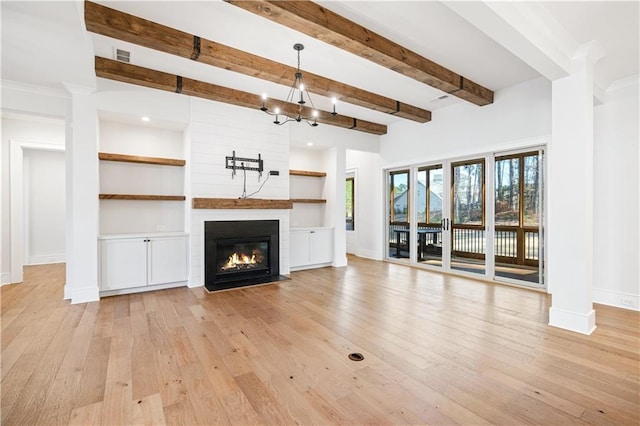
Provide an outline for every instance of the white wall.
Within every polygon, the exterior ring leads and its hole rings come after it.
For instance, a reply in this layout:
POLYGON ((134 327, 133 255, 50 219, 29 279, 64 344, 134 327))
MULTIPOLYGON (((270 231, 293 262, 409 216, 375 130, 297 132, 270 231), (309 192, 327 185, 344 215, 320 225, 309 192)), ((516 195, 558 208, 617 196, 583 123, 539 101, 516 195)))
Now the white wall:
POLYGON ((462 103, 434 111, 432 121, 424 124, 405 121, 390 126, 389 133, 381 138, 380 152, 384 167, 402 166, 430 161, 514 148, 527 143, 527 140, 551 134, 551 85, 547 80, 540 78, 495 92, 494 104, 480 107, 467 103, 462 103))
POLYGON ((640 175, 638 171, 640 137, 638 119, 640 115, 638 96, 638 84, 636 79, 635 85, 623 89, 624 96, 614 93, 607 94, 612 100, 595 108, 594 121, 594 172, 595 176, 594 217, 595 228, 594 237, 594 283, 593 288, 594 302, 634 309, 638 309, 640 302, 640 278, 637 266, 640 262, 640 234, 639 219, 640 215, 638 195, 640 191, 640 175))
POLYGON ((65 155, 63 151, 49 151, 28 149, 24 150, 23 165, 24 178, 23 183, 24 193, 25 239, 25 264, 38 264, 64 262, 65 258, 65 155))
MULTIPOLYGON (((65 126, 64 121, 36 116, 9 114, 3 112, 2 123, 2 144, 0 153, 2 174, 1 178, 2 210, 1 231, 2 239, 0 266, 2 283, 9 283, 10 265, 11 230, 10 178, 11 171, 9 149, 11 140, 16 140, 52 144, 64 146, 65 138, 65 126)), ((17 91, 16 99, 24 92, 17 91)), ((11 105, 11 94, 7 100, 11 105)), ((7 93, 3 88, 3 96, 7 93)), ((5 105, 5 98, 2 103, 5 105)))

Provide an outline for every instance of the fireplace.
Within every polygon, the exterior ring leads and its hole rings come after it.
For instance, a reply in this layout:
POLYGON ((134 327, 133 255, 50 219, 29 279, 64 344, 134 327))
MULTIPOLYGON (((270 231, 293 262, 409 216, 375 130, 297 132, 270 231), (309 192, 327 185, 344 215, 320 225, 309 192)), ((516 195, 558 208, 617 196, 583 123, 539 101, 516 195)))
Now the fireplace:
POLYGON ((225 289, 275 281, 279 279, 279 220, 257 220, 255 221, 205 221, 205 287, 210 291, 225 289))

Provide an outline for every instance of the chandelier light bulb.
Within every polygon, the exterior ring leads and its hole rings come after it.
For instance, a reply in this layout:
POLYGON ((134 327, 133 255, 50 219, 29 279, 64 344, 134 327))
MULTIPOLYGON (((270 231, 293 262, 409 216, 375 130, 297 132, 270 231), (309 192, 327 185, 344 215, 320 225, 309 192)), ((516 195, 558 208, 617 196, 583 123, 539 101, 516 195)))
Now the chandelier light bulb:
POLYGON ((267 98, 267 94, 265 93, 263 93, 262 96, 262 103, 261 110, 265 112, 267 111, 266 102, 267 98))

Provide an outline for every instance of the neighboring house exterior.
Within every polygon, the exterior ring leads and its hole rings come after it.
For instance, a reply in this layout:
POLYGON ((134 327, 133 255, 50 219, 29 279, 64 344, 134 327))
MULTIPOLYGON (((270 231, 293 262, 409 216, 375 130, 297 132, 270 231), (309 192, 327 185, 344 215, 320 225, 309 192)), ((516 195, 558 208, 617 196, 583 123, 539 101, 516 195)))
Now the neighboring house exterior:
MULTIPOLYGON (((394 198, 394 221, 399 222, 407 222, 407 214, 408 210, 407 205, 408 190, 404 190, 394 198)), ((422 223, 426 221, 426 207, 427 209, 426 196, 427 189, 424 182, 418 181, 418 185, 417 194, 418 194, 417 207, 418 222, 422 223)), ((430 190, 430 199, 431 201, 430 208, 432 212, 438 211, 442 212, 442 197, 438 193, 442 194, 442 185, 440 181, 439 185, 430 190)))

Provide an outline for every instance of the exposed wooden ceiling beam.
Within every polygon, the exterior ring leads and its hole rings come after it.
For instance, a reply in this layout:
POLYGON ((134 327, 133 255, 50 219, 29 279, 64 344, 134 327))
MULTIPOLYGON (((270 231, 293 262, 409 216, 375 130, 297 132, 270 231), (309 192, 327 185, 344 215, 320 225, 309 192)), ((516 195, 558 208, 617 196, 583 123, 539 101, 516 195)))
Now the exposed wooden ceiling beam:
MULTIPOLYGON (((85 6, 85 23, 89 31, 122 40, 153 49, 244 74, 288 86, 292 83, 296 69, 292 67, 218 43, 91 2, 86 1, 85 6)), ((423 123, 431 120, 431 112, 414 106, 410 105, 305 71, 304 75, 307 88, 314 93, 329 97, 336 96, 341 101, 423 123)))
MULTIPOLYGON (((122 62, 100 57, 95 57, 95 70, 98 77, 104 78, 152 88, 216 101, 254 109, 259 109, 262 105, 262 100, 260 95, 250 93, 213 84, 183 77, 122 62)), ((377 135, 383 135, 387 133, 387 126, 342 115, 332 116, 329 112, 319 111, 318 123, 356 130, 377 135)), ((293 115, 297 113, 298 105, 274 100, 273 107, 279 107, 282 111, 293 115)), ((311 109, 305 107, 303 111, 307 116, 311 116, 311 109)))
POLYGON ((478 105, 486 105, 493 102, 493 95, 492 91, 459 75, 454 72, 395 43, 311 1, 243 0, 223 0, 229 3, 345 50, 450 94, 478 105))

